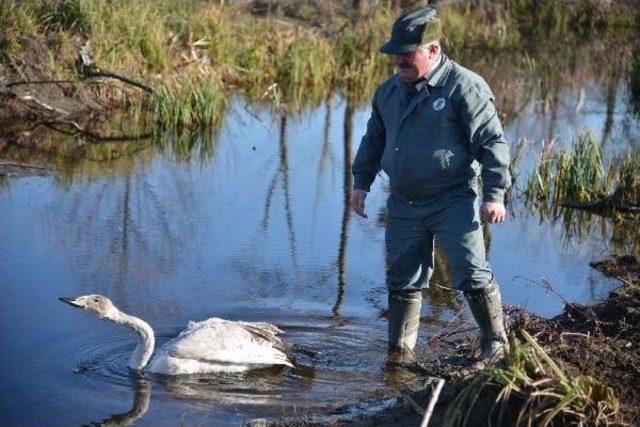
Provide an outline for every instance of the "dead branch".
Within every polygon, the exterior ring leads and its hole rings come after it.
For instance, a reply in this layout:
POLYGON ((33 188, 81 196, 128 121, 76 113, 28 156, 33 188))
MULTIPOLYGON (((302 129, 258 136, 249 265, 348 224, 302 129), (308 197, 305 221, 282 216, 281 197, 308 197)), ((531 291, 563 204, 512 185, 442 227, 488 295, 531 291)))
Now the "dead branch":
POLYGON ((97 77, 107 77, 119 80, 132 86, 137 87, 143 90, 148 93, 153 94, 155 90, 150 86, 145 83, 136 80, 124 74, 116 72, 105 70, 101 70, 97 69, 95 70, 84 70, 83 76, 90 78, 97 77))
POLYGON ((7 166, 23 169, 37 170, 38 171, 47 172, 51 170, 51 168, 49 167, 39 165, 23 163, 10 161, 0 161, 0 167, 9 167, 7 166))
POLYGON ((85 136, 96 142, 124 142, 151 138, 153 134, 152 132, 134 135, 102 135, 88 130, 79 125, 78 123, 72 120, 58 119, 53 120, 47 120, 36 122, 31 128, 31 132, 40 126, 44 126, 52 130, 71 136, 80 135, 85 136), (68 126, 76 130, 68 130, 60 127, 60 125, 68 126))
POLYGON ((568 208, 577 209, 588 211, 605 211, 609 210, 627 213, 640 213, 640 206, 619 205, 610 200, 603 200, 605 201, 589 202, 562 202, 558 203, 559 206, 568 208))
POLYGON ((64 116, 68 116, 70 113, 67 111, 50 105, 30 95, 27 95, 19 97, 20 100, 28 102, 32 102, 37 105, 49 111, 55 112, 63 115, 64 116))
POLYGON ((42 176, 46 176, 50 174, 52 170, 50 167, 38 165, 24 163, 11 161, 0 161, 0 177, 5 177, 26 176, 31 175, 42 176))

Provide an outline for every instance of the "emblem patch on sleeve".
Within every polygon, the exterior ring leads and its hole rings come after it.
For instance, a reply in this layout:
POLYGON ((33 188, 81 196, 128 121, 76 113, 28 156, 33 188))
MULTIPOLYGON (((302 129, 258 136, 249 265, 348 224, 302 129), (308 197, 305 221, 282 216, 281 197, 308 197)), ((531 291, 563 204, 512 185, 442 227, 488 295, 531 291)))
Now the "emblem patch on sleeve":
POLYGON ((437 98, 433 103, 433 109, 437 111, 442 110, 445 106, 445 99, 443 98, 437 98))

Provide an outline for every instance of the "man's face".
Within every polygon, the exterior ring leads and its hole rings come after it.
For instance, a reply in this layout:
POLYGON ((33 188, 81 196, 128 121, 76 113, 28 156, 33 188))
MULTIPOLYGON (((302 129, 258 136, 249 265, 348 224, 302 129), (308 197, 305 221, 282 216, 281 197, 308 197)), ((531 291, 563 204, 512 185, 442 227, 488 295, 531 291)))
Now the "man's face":
POLYGON ((406 53, 394 55, 393 61, 404 81, 409 82, 414 82, 421 76, 429 72, 433 67, 435 65, 440 53, 440 46, 436 43, 430 43, 424 46, 420 46, 414 50, 406 53))

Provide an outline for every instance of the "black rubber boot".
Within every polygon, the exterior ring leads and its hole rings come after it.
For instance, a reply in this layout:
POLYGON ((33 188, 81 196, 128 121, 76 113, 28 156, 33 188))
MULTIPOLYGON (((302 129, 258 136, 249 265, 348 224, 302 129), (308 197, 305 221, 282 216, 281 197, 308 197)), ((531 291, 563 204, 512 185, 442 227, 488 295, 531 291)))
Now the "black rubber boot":
POLYGON ((388 327, 388 341, 389 349, 400 350, 413 350, 415 346, 418 334, 422 297, 422 293, 419 291, 390 291, 388 297, 389 306, 388 327))
POLYGON ((483 361, 490 363, 501 360, 508 349, 508 342, 504 327, 502 307, 500 294, 498 286, 493 278, 488 286, 484 288, 464 293, 472 313, 480 328, 480 334, 481 350, 483 361))

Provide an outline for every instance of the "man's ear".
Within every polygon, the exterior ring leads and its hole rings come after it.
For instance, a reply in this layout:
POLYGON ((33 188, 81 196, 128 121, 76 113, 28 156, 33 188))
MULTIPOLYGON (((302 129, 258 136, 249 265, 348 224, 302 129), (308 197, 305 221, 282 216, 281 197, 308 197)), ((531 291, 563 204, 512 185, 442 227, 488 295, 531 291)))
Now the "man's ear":
POLYGON ((438 56, 440 52, 440 46, 438 43, 434 43, 429 46, 429 52, 430 56, 434 58, 438 56))

